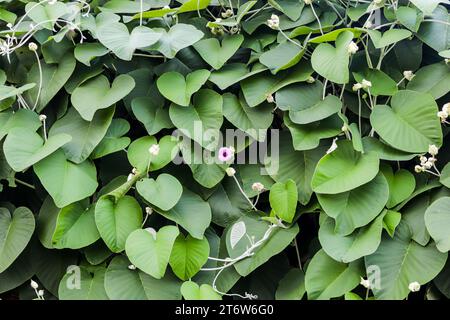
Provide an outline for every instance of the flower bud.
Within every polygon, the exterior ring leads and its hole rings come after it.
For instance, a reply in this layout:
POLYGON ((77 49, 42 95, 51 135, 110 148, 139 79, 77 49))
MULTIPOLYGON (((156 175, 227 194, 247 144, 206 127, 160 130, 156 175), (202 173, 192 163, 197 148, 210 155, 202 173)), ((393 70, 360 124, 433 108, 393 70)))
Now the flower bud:
POLYGON ((408 289, 412 292, 417 292, 419 291, 421 286, 420 285, 417 281, 410 283, 408 287, 408 289))
POLYGON ((361 89, 362 89, 362 84, 358 83, 357 83, 353 85, 352 90, 356 92, 357 91, 361 89))
POLYGON ((438 154, 439 150, 439 148, 437 146, 433 145, 429 145, 428 153, 432 155, 432 156, 436 156, 438 154))
POLYGON ((33 289, 37 289, 39 287, 37 282, 36 282, 33 280, 31 280, 30 284, 33 289))
POLYGON ((40 116, 39 114, 39 119, 42 123, 43 122, 47 119, 46 115, 42 114, 40 116))
POLYGON ((230 177, 234 176, 236 172, 236 170, 234 168, 230 167, 225 170, 227 175, 230 177))
POLYGON ((355 54, 358 50, 359 48, 357 44, 355 42, 351 41, 348 46, 347 48, 347 52, 351 55, 355 54))
POLYGON ((38 48, 37 44, 33 42, 30 42, 28 46, 29 50, 35 52, 38 48))
POLYGON ((264 186, 263 184, 259 182, 256 182, 252 184, 252 190, 255 191, 260 192, 264 190, 264 186))
POLYGON ((403 74, 404 78, 409 81, 411 81, 415 76, 415 74, 411 71, 404 71, 403 74))

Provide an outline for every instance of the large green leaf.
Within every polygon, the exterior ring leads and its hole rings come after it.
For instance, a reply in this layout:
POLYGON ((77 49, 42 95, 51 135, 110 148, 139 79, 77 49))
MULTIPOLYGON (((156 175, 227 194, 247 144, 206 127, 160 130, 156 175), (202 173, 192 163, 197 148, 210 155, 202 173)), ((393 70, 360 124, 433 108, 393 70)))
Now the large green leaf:
POLYGON ((375 130, 387 143, 400 150, 413 153, 423 153, 428 151, 428 147, 433 144, 438 146, 442 146, 442 132, 439 119, 436 115, 438 109, 435 100, 431 95, 408 90, 400 91, 393 96, 391 103, 392 108, 385 105, 379 105, 375 106, 371 115, 370 120, 375 130))
POLYGON ((200 286, 196 283, 192 281, 188 281, 183 283, 181 287, 181 292, 185 300, 222 300, 221 296, 208 284, 203 284, 200 286))
POLYGON ((197 42, 193 46, 204 60, 212 67, 217 70, 221 68, 234 54, 239 48, 244 40, 244 37, 240 34, 228 36, 223 38, 221 43, 215 38, 211 38, 202 40, 197 42))
POLYGON ((321 100, 317 103, 313 105, 309 106, 305 108, 297 109, 290 108, 289 113, 289 117, 292 122, 299 124, 307 124, 327 118, 341 110, 342 104, 339 98, 333 95, 328 95, 325 99, 321 100))
POLYGON ((103 138, 100 142, 95 148, 92 152, 90 158, 95 159, 103 157, 109 154, 117 152, 125 149, 129 145, 131 140, 127 137, 123 137, 130 129, 130 124, 126 120, 119 118, 114 118, 111 122, 103 138))
POLYGON ((389 186, 383 174, 379 173, 373 180, 361 186, 346 192, 337 194, 317 194, 318 200, 326 214, 335 220, 335 232, 341 235, 349 235, 357 228, 365 226, 369 223, 382 211, 388 200, 389 196, 389 186))
POLYGON ((93 118, 90 122, 83 119, 74 108, 70 108, 68 112, 65 116, 54 123, 49 132, 49 137, 51 137, 62 133, 70 135, 73 139, 62 147, 68 160, 79 164, 86 160, 91 154, 97 145, 101 142, 107 131, 111 123, 115 108, 113 107, 105 110, 101 110, 95 114, 93 118))
POLYGON ((143 26, 137 26, 130 33, 126 25, 118 22, 103 24, 97 29, 97 35, 100 42, 106 47, 112 51, 121 59, 126 60, 131 60, 136 49, 141 49, 154 44, 161 38, 162 34, 147 27, 143 26))
POLYGON ((426 227, 431 236, 436 243, 438 250, 445 253, 450 250, 450 235, 448 231, 450 226, 450 213, 449 209, 450 201, 450 197, 442 197, 437 200, 430 205, 426 211, 424 216, 426 227))
POLYGON ((264 65, 268 67, 273 74, 277 74, 279 71, 287 69, 293 66, 298 63, 301 59, 306 49, 299 44, 295 42, 286 41, 271 49, 265 52, 259 57, 259 61, 264 65))
POLYGON ((32 212, 27 207, 19 207, 11 214, 7 208, 0 208, 0 274, 8 268, 17 258, 25 248, 30 240, 35 228, 35 220, 32 212))
POLYGON ((298 197, 298 193, 296 183, 291 178, 285 182, 287 183, 277 182, 271 186, 269 197, 270 204, 274 214, 284 221, 291 223, 294 217, 296 210, 298 197))
POLYGON ((203 200, 200 196, 185 188, 183 188, 183 192, 181 198, 175 206, 169 210, 165 211, 155 208, 158 212, 166 218, 175 222, 182 226, 193 237, 197 239, 203 239, 204 233, 210 224, 211 220, 211 209, 208 203, 203 200))
POLYGON ((0 139, 1 141, 11 129, 16 128, 21 128, 33 131, 35 131, 42 125, 37 114, 30 110, 24 109, 20 109, 15 112, 5 111, 0 113, 0 139))
POLYGON ((131 262, 138 268, 148 274, 157 279, 164 277, 174 244, 179 232, 178 228, 175 226, 163 226, 157 233, 153 228, 134 230, 129 236, 126 242, 126 253, 131 262))
POLYGON ((75 89, 71 97, 71 101, 76 110, 79 112, 82 118, 88 121, 92 121, 97 110, 108 108, 128 95, 135 86, 135 81, 130 75, 120 75, 115 78, 111 86, 107 77, 103 75, 100 75, 92 79, 85 82, 75 89), (85 101, 90 101, 89 105, 85 101))
POLYGON ((59 150, 55 153, 34 165, 34 171, 45 188, 49 193, 57 206, 61 208, 90 196, 94 193, 98 186, 96 167, 89 159, 79 164, 73 163, 67 160, 62 150, 59 150))
POLYGON ((406 298, 410 291, 408 287, 410 283, 415 282, 424 285, 435 277, 443 268, 447 259, 447 253, 443 254, 437 250, 433 242, 424 247, 412 240, 412 234, 407 223, 401 221, 395 233, 394 239, 384 234, 381 243, 376 252, 369 256, 365 257, 365 262, 367 269, 371 266, 377 266, 378 270, 377 275, 379 277, 380 287, 375 286, 372 290, 376 298, 382 300, 400 300, 406 298))
POLYGON ((300 269, 291 269, 283 278, 279 283, 276 293, 276 300, 301 300, 304 295, 306 291, 305 286, 305 282, 304 278, 305 278, 304 272, 300 269))
POLYGON ((349 264, 335 261, 326 254, 324 250, 319 250, 313 257, 308 266, 305 277, 305 286, 308 297, 311 300, 330 300, 328 299, 339 297, 350 291, 359 284, 362 273, 359 261, 355 261, 349 264))
POLYGON ((338 141, 336 150, 324 156, 318 163, 311 182, 312 190, 318 193, 329 194, 335 194, 349 191, 369 182, 376 176, 379 170, 379 159, 376 153, 370 152, 364 154, 354 150, 351 141, 338 141))
POLYGON ((71 282, 71 278, 75 277, 76 275, 71 273, 67 273, 61 280, 59 285, 58 296, 60 300, 109 300, 105 290, 104 283, 106 269, 102 268, 96 268, 94 272, 90 272, 86 268, 80 267, 80 271, 79 288, 77 287, 74 288, 70 286, 71 282))
POLYGON ((450 68, 447 64, 443 63, 437 63, 435 64, 428 65, 420 69, 416 72, 414 77, 408 84, 407 89, 409 90, 421 92, 431 94, 436 100, 447 94, 450 90, 450 68))
POLYGON ((110 250, 117 253, 123 251, 125 248, 125 243, 129 235, 135 230, 141 227, 143 216, 141 208, 138 202, 132 196, 125 196, 114 202, 113 198, 107 195, 100 198, 95 206, 95 221, 99 232, 102 238, 110 250))
POLYGON ((145 178, 137 182, 136 187, 138 192, 145 200, 159 208, 166 211, 172 209, 177 203, 182 196, 183 188, 180 182, 176 178, 171 175, 163 173, 156 178, 156 180, 152 179, 145 178))
POLYGON ((153 99, 149 97, 140 97, 132 100, 132 110, 137 119, 138 120, 143 123, 149 135, 153 135, 165 128, 169 128, 174 127, 172 123, 169 116, 168 108, 164 108, 164 102, 159 103, 153 99))
POLYGON ((401 169, 394 173, 391 166, 382 166, 382 171, 389 185, 389 199, 386 205, 388 208, 392 208, 405 200, 412 194, 416 186, 416 182, 413 175, 408 171, 404 169, 401 169))
POLYGON ((207 262, 210 250, 210 246, 206 237, 201 240, 196 239, 189 235, 185 238, 181 233, 174 242, 169 262, 174 273, 182 280, 188 280, 198 273, 201 267, 207 262))
POLYGON ((375 30, 369 30, 367 31, 376 49, 380 49, 401 41, 411 36, 413 34, 409 30, 403 29, 390 29, 383 33, 379 31, 375 30))

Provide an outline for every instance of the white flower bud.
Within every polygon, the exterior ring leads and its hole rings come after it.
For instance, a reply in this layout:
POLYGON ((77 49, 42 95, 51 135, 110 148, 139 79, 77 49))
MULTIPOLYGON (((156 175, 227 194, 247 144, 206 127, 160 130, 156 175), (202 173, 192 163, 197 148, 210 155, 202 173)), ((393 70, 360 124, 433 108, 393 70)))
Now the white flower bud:
POLYGON ((6 26, 8 27, 6 28, 12 29, 13 26, 12 23, 8 23, 6 26))
POLYGON ((37 44, 33 42, 30 42, 28 46, 29 50, 35 52, 38 48, 37 44))
POLYGON ((415 76, 415 74, 411 71, 404 71, 403 74, 404 78, 409 81, 411 81, 415 76))
POLYGON ((443 124, 449 116, 448 112, 443 111, 439 111, 437 114, 437 115, 440 119, 443 124))
POLYGON ((433 145, 429 145, 428 153, 432 155, 432 156, 436 156, 438 154, 439 150, 439 148, 437 146, 433 145))
POLYGON ((345 124, 341 127, 341 131, 346 132, 349 130, 348 126, 345 124))
POLYGON ((127 178, 127 182, 132 180, 134 175, 131 173, 130 173, 127 178))
POLYGON ((42 297, 43 295, 44 297, 44 290, 39 290, 38 293, 38 295, 42 297))
POLYGON ((236 172, 236 170, 234 168, 230 167, 229 167, 225 170, 226 172, 226 174, 230 177, 234 176, 236 172))
POLYGON ((268 95, 266 99, 268 103, 273 103, 274 101, 273 95, 271 94, 269 95, 268 95))
POLYGON ((444 112, 448 114, 450 113, 450 103, 447 103, 443 105, 442 110, 444 112))
POLYGON ((167 5, 162 8, 168 10, 171 9, 169 5, 167 5))
POLYGON ((417 292, 419 291, 421 286, 420 285, 417 281, 410 283, 408 287, 408 289, 412 292, 417 292))
POLYGON ((316 81, 314 77, 311 76, 305 81, 310 84, 315 83, 315 81, 316 81))
POLYGON ((447 59, 444 59, 445 64, 449 64, 450 63, 450 59, 446 58, 447 59))
POLYGON ((137 172, 137 168, 133 168, 132 170, 132 174, 135 175, 136 175, 138 171, 137 172))
POLYGON ((30 285, 33 289, 37 289, 39 287, 37 282, 36 282, 33 280, 31 280, 30 285))
POLYGON ((42 123, 43 122, 47 119, 46 115, 42 114, 40 116, 39 114, 39 119, 42 123))
POLYGON ((369 29, 373 27, 373 25, 371 21, 366 21, 366 22, 363 27, 367 29, 369 29))
POLYGON ((359 49, 358 45, 355 42, 351 41, 348 46, 347 48, 347 52, 351 55, 355 54, 359 49))
POLYGON ((311 5, 313 1, 314 0, 303 0, 306 5, 311 5))
POLYGON ((273 29, 278 29, 279 27, 279 17, 277 15, 273 14, 271 15, 271 19, 267 20, 268 26, 273 29))
POLYGON ((361 85, 362 83, 362 88, 367 89, 371 87, 372 87, 372 83, 369 81, 365 79, 363 79, 361 85))
POLYGON ((424 171, 425 169, 424 167, 417 165, 415 167, 415 172, 420 173, 424 171))
POLYGON ((428 161, 427 157, 423 156, 420 156, 420 160, 422 166, 424 164, 428 161))
POLYGON ((264 186, 263 184, 259 182, 256 182, 252 184, 252 190, 255 191, 260 192, 264 190, 264 186))
POLYGON ((129 270, 136 270, 136 266, 132 264, 131 263, 128 267, 129 270))
POLYGON ((160 150, 160 146, 158 144, 154 144, 148 149, 150 150, 148 150, 151 155, 156 156, 159 154, 160 150))
POLYGON ((370 287, 370 280, 367 279, 367 280, 361 277, 360 276, 361 281, 360 279, 360 284, 367 289, 371 288, 370 287))
POLYGON ((153 212, 153 211, 151 207, 146 207, 145 210, 147 215, 151 215, 153 212))
POLYGON ((423 167, 426 169, 431 169, 433 165, 433 163, 428 161, 424 163, 423 167))
POLYGON ((363 84, 357 83, 353 85, 352 90, 356 92, 357 91, 361 89, 362 89, 363 86, 361 85, 363 84))
POLYGON ((327 150, 326 154, 329 154, 338 148, 337 144, 336 142, 338 138, 334 138, 332 144, 328 150, 327 150))

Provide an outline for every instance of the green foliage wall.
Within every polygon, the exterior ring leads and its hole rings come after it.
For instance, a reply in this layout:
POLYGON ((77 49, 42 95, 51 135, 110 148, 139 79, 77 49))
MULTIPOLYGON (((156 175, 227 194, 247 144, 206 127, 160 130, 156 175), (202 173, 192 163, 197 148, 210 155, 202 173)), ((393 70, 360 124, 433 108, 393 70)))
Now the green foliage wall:
POLYGON ((450 145, 448 137, 450 121, 450 17, 448 0, 254 0, 250 1, 160 0, 27 1, 5 0, 0 1, 0 295, 2 299, 362 299, 450 299, 450 262, 446 262, 450 245, 450 145), (225 142, 219 139, 231 130, 246 137, 225 142))

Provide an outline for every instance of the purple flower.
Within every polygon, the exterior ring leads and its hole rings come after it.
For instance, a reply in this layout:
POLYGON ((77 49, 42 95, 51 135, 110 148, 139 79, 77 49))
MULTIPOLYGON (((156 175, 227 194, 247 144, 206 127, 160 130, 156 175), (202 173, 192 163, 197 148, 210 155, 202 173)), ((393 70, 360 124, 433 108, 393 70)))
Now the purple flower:
POLYGON ((226 162, 232 159, 234 151, 233 152, 232 148, 227 147, 223 147, 219 149, 219 152, 218 159, 223 162, 226 162))

